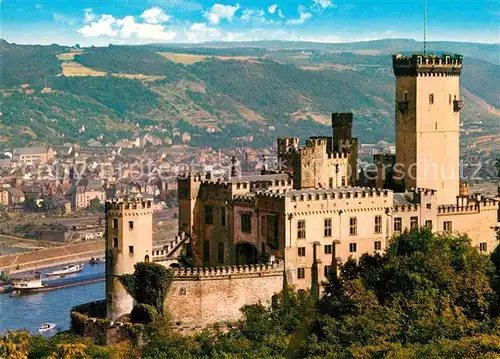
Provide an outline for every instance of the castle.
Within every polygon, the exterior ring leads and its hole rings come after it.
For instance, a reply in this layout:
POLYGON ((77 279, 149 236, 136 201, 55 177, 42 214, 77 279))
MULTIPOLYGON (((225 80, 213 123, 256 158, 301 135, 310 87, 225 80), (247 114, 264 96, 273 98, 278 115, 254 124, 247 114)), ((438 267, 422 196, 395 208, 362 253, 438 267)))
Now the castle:
POLYGON ((152 205, 138 196, 106 203, 107 253, 114 251, 115 255, 107 258, 107 277, 106 288, 107 316, 114 321, 132 310, 133 302, 115 276, 133 272, 135 263, 143 261, 153 261, 174 269, 173 283, 165 303, 174 321, 187 328, 199 328, 209 324, 239 319, 242 305, 260 302, 269 303, 272 296, 288 284, 300 289, 318 288, 330 270, 350 257, 359 258, 363 253, 383 252, 392 236, 405 230, 425 226, 437 232, 454 231, 468 234, 474 245, 484 252, 492 251, 497 245, 495 228, 498 218, 498 200, 469 195, 467 185, 459 183, 459 115, 462 105, 459 94, 459 82, 462 66, 462 56, 397 55, 392 58, 396 81, 396 155, 375 154, 376 172, 364 181, 371 186, 359 186, 357 163, 358 140, 352 137, 353 114, 336 112, 332 116, 332 136, 309 138, 302 148, 297 138, 280 138, 277 143, 279 159, 286 165, 278 173, 264 169, 261 175, 239 176, 234 169, 231 180, 213 180, 207 175, 188 173, 178 179, 179 216, 178 225, 181 235, 168 245, 161 248, 152 247, 152 205), (186 257, 195 267, 185 267, 186 257))

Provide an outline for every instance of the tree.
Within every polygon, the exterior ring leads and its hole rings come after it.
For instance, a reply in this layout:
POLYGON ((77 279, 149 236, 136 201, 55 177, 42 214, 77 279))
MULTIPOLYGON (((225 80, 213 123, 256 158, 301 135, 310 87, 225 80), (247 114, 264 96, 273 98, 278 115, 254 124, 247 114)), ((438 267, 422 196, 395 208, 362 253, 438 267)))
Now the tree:
POLYGON ((495 161, 495 167, 497 171, 497 177, 500 178, 500 157, 498 157, 495 161))
POLYGON ((104 212, 105 208, 105 206, 99 199, 95 198, 91 200, 89 204, 88 210, 93 213, 99 213, 104 212))

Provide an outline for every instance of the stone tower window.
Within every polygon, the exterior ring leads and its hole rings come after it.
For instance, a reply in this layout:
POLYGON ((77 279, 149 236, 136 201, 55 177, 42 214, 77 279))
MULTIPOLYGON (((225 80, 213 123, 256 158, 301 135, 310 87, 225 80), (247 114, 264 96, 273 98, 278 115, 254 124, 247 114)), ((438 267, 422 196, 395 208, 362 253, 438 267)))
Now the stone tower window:
POLYGON ((324 221, 324 237, 331 237, 332 235, 332 219, 330 218, 325 218, 324 221))
POLYGON ((241 231, 245 233, 251 233, 251 214, 249 213, 242 213, 241 216, 241 231))
POLYGON ((412 230, 418 228, 418 217, 414 216, 413 216, 411 217, 410 218, 410 230, 412 230))
POLYGON ((305 277, 305 268, 303 267, 301 268, 297 268, 297 275, 298 279, 304 279, 305 277))
POLYGON ((297 223, 297 238, 300 239, 305 239, 306 237, 306 225, 305 220, 299 220, 297 223))
POLYGON ((118 220, 117 218, 113 218, 113 222, 112 227, 114 229, 118 229, 118 220))
POLYGON ((129 246, 129 252, 130 254, 134 254, 134 246, 129 246))
POLYGON ((445 221, 443 224, 443 230, 446 231, 452 231, 452 222, 450 221, 445 221))
POLYGON ((213 224, 213 207, 210 205, 205 205, 204 209, 205 213, 205 224, 213 224))
POLYGON ((434 104, 434 94, 429 94, 429 103, 430 105, 434 104))
POLYGON ((381 241, 375 241, 374 244, 374 250, 381 250, 381 241))
POLYGON ((221 226, 225 227, 226 225, 226 210, 223 206, 223 208, 221 208, 221 226))
POLYGON ((381 215, 377 215, 378 216, 375 216, 374 233, 378 234, 382 233, 382 217, 381 215))
POLYGON ((115 237, 113 239, 113 246, 114 248, 118 248, 118 239, 119 238, 115 237))
POLYGON ((332 245, 330 244, 328 245, 324 245, 324 254, 332 254, 332 245))
POLYGON ((298 247, 298 256, 301 257, 305 257, 306 255, 306 248, 304 247, 298 247))
POLYGON ((134 222, 133 221, 129 221, 129 229, 132 230, 134 229, 134 222))
POLYGON ((144 262, 149 262, 150 260, 150 259, 149 255, 145 255, 144 262))
POLYGON ((350 220, 350 235, 357 235, 357 217, 351 217, 350 220))
POLYGON ((350 253, 354 253, 357 252, 357 244, 355 243, 350 243, 349 246, 349 251, 350 253))
POLYGON ((216 243, 218 244, 217 253, 217 257, 218 263, 223 264, 224 262, 224 244, 225 243, 221 242, 216 243))
POLYGON ((481 244, 480 242, 479 249, 482 252, 486 252, 487 250, 487 244, 486 242, 482 242, 481 244))
POLYGON ((394 232, 401 232, 402 230, 402 219, 401 217, 397 217, 395 218, 394 219, 394 232))
POLYGON ((408 102, 408 93, 406 92, 404 92, 403 99, 404 102, 408 102))

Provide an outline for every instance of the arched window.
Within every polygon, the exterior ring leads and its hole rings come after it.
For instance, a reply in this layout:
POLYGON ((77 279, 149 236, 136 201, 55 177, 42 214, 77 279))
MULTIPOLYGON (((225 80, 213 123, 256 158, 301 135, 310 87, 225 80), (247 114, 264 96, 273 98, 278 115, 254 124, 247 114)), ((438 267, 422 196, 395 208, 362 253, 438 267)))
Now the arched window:
POLYGON ((146 255, 144 259, 144 262, 149 262, 150 260, 150 259, 149 255, 146 255))

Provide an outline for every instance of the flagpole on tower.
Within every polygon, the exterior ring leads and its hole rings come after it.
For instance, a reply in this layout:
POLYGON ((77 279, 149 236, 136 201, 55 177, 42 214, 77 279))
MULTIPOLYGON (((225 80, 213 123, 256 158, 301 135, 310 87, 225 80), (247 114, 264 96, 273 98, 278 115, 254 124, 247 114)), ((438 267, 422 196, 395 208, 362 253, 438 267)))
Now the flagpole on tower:
POLYGON ((427 0, 424 0, 424 39, 423 43, 424 47, 424 57, 426 54, 426 44, 427 38, 426 34, 427 26, 426 21, 427 23, 427 0))

